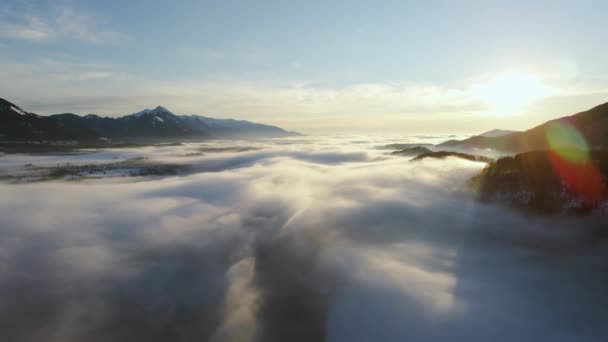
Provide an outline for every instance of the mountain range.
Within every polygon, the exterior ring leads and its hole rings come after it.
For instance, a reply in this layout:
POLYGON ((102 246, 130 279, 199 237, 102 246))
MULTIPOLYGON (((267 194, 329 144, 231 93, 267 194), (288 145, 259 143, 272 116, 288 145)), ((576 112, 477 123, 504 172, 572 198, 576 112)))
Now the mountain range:
MULTIPOLYGON (((515 155, 507 155, 490 162, 483 171, 472 179, 472 184, 479 199, 483 201, 493 201, 507 204, 530 213, 543 214, 575 214, 608 216, 608 102, 583 112, 549 121, 525 131, 502 134, 483 134, 459 141, 448 141, 438 146, 448 149, 489 148, 515 155)), ((495 130, 489 133, 500 132, 495 130)))
POLYGON ((287 131, 279 127, 242 120, 226 119, 218 119, 197 115, 177 115, 162 106, 119 117, 103 117, 93 114, 82 116, 70 113, 57 114, 44 116, 29 112, 14 104, 0 97, 0 141, 79 141, 86 142, 119 140, 124 141, 182 139, 245 138, 271 138, 301 135, 299 133, 287 131))
POLYGON ((518 132, 519 131, 508 130, 494 129, 489 131, 488 131, 481 134, 478 136, 489 137, 497 137, 518 132))
POLYGON ((496 135, 495 132, 504 133, 504 131, 492 131, 463 140, 449 140, 437 146, 444 148, 477 148, 484 149, 489 148, 504 152, 517 153, 554 148, 564 148, 573 147, 580 148, 580 138, 584 139, 588 148, 599 148, 608 146, 608 102, 585 111, 549 121, 523 132, 514 132, 496 135), (552 139, 552 135, 562 135, 552 139))

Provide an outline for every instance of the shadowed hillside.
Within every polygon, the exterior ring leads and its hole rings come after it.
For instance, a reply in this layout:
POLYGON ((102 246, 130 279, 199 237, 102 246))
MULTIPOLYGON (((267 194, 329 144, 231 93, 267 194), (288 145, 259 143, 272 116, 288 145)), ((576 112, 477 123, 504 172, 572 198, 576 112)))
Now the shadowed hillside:
MULTIPOLYGON (((551 147, 547 138, 555 130, 562 126, 570 127, 577 130, 581 135, 585 137, 588 145, 593 148, 604 147, 608 146, 608 106, 608 102, 590 109, 573 115, 549 121, 543 124, 523 132, 517 132, 496 137, 476 136, 461 141, 451 140, 439 145, 441 147, 470 148, 490 148, 502 151, 511 152, 526 152, 536 150, 545 150, 551 147)), ((575 146, 564 141, 559 147, 575 146)))
POLYGON ((606 180, 608 176, 608 152, 604 150, 594 150, 587 153, 574 149, 564 149, 556 151, 535 151, 501 158, 489 164, 482 172, 471 181, 480 199, 484 201, 495 201, 509 204, 527 211, 544 214, 565 213, 590 214, 590 213, 605 214, 608 203, 608 193, 606 187, 606 180), (582 155, 586 156, 583 158, 574 158, 582 155))

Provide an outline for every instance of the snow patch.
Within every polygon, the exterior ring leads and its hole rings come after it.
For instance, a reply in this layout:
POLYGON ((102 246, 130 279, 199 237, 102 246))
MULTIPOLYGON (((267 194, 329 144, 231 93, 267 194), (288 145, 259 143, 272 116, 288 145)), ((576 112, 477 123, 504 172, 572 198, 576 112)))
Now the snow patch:
POLYGON ((27 113, 26 113, 18 108, 17 108, 13 106, 10 107, 10 108, 17 113, 24 116, 27 116, 27 113))

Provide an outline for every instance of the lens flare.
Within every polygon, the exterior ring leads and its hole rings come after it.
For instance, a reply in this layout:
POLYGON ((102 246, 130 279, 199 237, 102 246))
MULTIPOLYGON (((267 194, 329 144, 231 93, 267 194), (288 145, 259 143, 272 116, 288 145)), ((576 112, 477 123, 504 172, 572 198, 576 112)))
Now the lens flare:
POLYGON ((549 156, 553 167, 557 174, 568 188, 578 194, 584 200, 588 202, 594 202, 601 199, 605 191, 605 184, 600 172, 591 158, 591 152, 585 138, 573 125, 563 122, 556 122, 549 125, 545 132, 547 141, 551 149, 549 156))
POLYGON ((583 135, 572 125, 564 123, 553 123, 546 129, 546 137, 552 151, 556 152, 562 158, 573 163, 585 163, 589 158, 589 148, 583 135))

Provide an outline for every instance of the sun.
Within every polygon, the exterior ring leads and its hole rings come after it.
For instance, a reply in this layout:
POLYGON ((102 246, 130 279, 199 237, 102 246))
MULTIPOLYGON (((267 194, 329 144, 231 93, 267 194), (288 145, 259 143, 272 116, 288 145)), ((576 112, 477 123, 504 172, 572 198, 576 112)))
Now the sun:
POLYGON ((491 113, 498 115, 515 115, 526 105, 535 100, 553 95, 553 90, 548 86, 536 75, 527 73, 507 73, 483 83, 476 84, 472 88, 472 95, 477 99, 491 106, 491 113))

